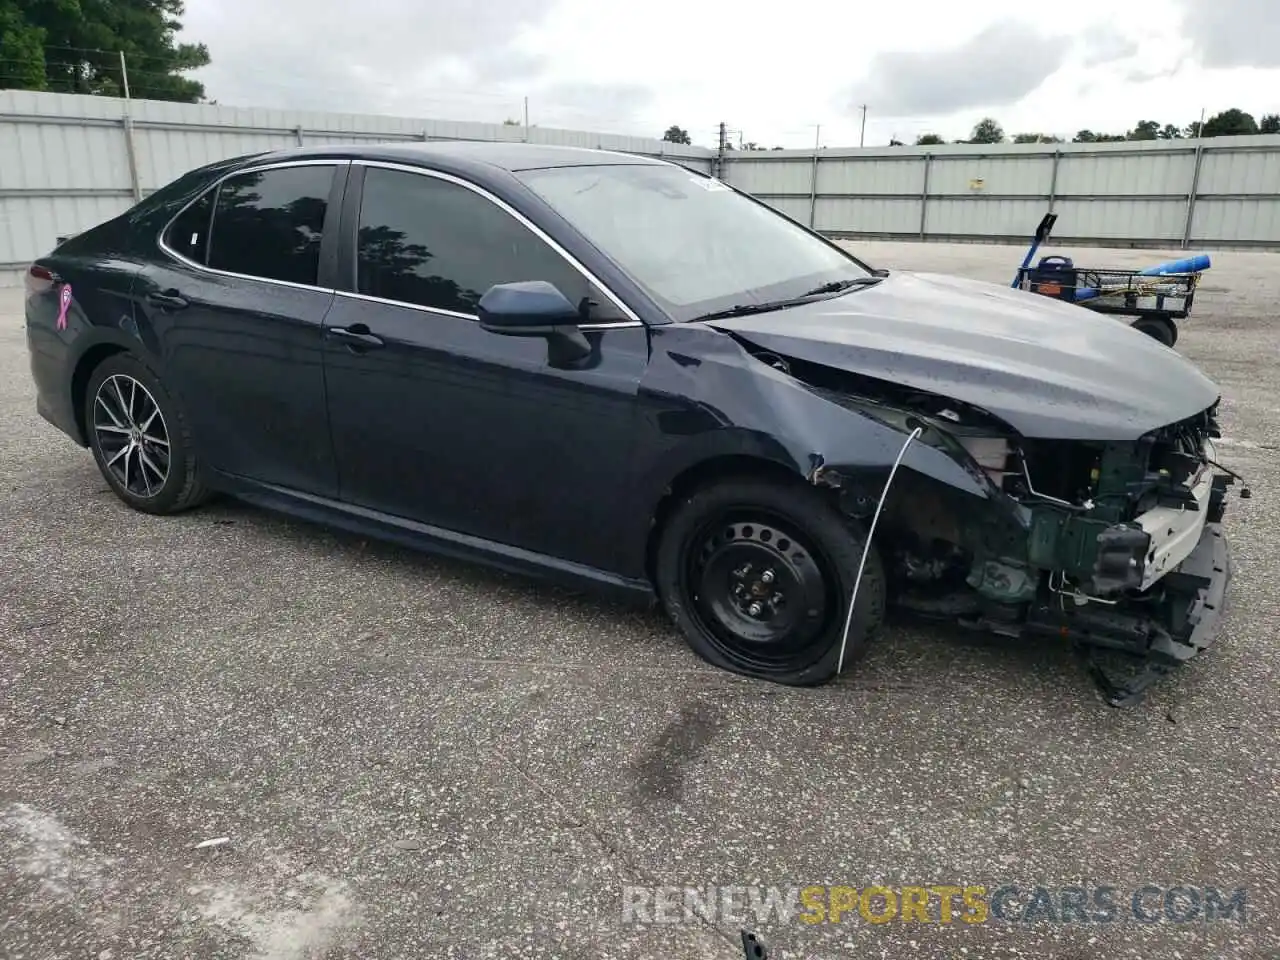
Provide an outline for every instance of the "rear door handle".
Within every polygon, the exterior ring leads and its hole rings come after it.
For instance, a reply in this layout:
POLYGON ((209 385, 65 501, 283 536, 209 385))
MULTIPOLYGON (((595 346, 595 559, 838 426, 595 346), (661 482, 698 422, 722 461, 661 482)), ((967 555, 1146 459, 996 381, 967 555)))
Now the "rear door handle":
POLYGON ((176 289, 170 289, 162 293, 152 292, 147 294, 146 298, 149 303, 167 309, 182 309, 188 305, 188 301, 180 295, 176 289))
POLYGON ((383 339, 372 333, 364 323, 357 323, 347 327, 332 327, 327 329, 329 334, 345 341, 353 348, 359 346, 370 348, 382 347, 386 344, 383 339))

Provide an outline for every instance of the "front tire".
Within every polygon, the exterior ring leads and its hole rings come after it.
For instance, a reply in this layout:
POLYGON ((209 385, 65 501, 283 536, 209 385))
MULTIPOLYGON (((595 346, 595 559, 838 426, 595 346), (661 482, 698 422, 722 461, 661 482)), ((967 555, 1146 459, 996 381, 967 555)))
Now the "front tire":
MULTIPOLYGON (((807 686, 828 682, 836 673, 841 639, 865 540, 861 530, 812 487, 747 478, 724 481, 699 489, 683 499, 664 527, 656 554, 656 585, 665 610, 695 652, 710 663, 736 673, 781 684, 807 686)), ((844 660, 846 666, 863 655, 882 624, 885 605, 885 574, 875 549, 868 553, 844 660)))
POLYGON ((100 471, 117 496, 130 507, 145 513, 164 515, 187 510, 205 499, 206 491, 200 480, 197 460, 185 418, 179 406, 154 373, 135 356, 118 353, 106 359, 91 374, 85 394, 85 421, 90 447, 100 471))

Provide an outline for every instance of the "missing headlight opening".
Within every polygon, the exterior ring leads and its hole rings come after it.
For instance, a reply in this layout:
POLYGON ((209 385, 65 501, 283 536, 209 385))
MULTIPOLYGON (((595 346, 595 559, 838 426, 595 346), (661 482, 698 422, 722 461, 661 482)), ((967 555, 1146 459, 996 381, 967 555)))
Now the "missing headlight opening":
POLYGON ((1215 465, 1212 441, 1218 436, 1217 403, 1190 417, 1128 440, 1025 437, 987 410, 943 396, 834 369, 799 358, 757 351, 758 357, 825 398, 880 425, 902 462, 876 470, 843 467, 836 456, 823 456, 809 478, 837 498, 844 513, 870 531, 887 568, 890 604, 913 614, 1014 637, 1067 640, 1084 655, 1108 702, 1117 706, 1136 704, 1154 681, 1207 646, 1214 635, 1230 567, 1220 526, 1227 489, 1235 478, 1215 465), (1093 658, 1098 649, 1132 655, 1138 668, 1123 680, 1101 670, 1093 658), (942 453, 970 479, 970 485, 944 477, 935 454, 942 453))

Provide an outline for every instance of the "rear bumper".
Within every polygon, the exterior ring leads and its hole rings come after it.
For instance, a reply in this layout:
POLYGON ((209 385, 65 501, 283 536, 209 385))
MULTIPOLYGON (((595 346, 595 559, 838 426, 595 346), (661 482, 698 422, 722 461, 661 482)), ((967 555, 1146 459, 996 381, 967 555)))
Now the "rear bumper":
POLYGON ((87 442, 80 428, 73 406, 71 385, 72 381, 66 345, 51 331, 27 324, 27 343, 31 375, 36 389, 36 409, 41 417, 74 440, 81 447, 87 446, 87 442))

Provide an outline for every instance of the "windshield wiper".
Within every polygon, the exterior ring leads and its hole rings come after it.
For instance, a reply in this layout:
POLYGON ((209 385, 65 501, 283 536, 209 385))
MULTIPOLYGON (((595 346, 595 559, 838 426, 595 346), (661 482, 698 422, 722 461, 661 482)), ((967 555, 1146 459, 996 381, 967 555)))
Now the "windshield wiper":
POLYGON ((883 276, 867 276, 830 282, 815 288, 801 295, 801 297, 817 296, 830 293, 838 293, 856 286, 870 286, 881 282, 883 276))
POLYGON ((868 276, 830 282, 794 297, 757 303, 735 305, 729 308, 693 317, 692 322, 708 321, 768 312, 801 304, 814 297, 837 293, 856 287, 870 286, 880 282, 884 278, 880 276, 868 276))
POLYGON ((700 315, 691 318, 691 322, 705 321, 750 315, 759 313, 770 312, 788 306, 796 305, 796 301, 790 300, 782 300, 759 303, 735 305, 729 308, 700 315))

